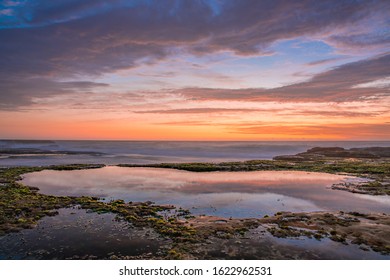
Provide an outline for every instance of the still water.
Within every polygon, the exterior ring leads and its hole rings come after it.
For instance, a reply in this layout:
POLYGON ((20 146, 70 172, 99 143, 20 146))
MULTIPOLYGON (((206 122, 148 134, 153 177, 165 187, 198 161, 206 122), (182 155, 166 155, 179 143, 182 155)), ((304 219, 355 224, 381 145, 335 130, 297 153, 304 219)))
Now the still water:
POLYGON ((45 217, 38 222, 37 226, 32 229, 28 229, 15 233, 0 236, 0 260, 5 259, 65 259, 69 258, 74 259, 108 259, 114 257, 132 257, 150 254, 158 257, 160 249, 164 247, 169 242, 159 237, 152 229, 133 228, 127 222, 115 220, 115 214, 107 213, 103 214, 91 213, 85 210, 76 208, 58 209, 58 215, 49 217, 45 217))
POLYGON ((129 168, 110 166, 99 169, 68 171, 57 171, 47 170, 24 175, 23 184, 39 187, 41 193, 54 195, 89 196, 96 196, 108 201, 114 199, 122 199, 126 201, 152 201, 158 204, 171 204, 188 209, 194 214, 214 215, 224 217, 261 217, 265 215, 271 215, 279 211, 340 211, 379 212, 390 213, 390 198, 353 194, 348 192, 331 189, 332 184, 344 181, 358 181, 363 179, 354 177, 321 173, 294 171, 264 171, 242 172, 205 172, 199 173, 170 169, 148 168, 129 168))

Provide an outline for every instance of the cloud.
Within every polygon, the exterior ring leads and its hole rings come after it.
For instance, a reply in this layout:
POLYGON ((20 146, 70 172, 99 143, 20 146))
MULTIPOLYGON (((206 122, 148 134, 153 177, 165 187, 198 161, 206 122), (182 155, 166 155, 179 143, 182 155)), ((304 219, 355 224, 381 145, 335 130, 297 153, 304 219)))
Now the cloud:
POLYGON ((234 113, 255 112, 260 112, 263 110, 259 109, 235 108, 179 108, 181 109, 177 109, 155 110, 133 111, 136 113, 143 113, 164 114, 200 114, 219 113, 234 113))
POLYGON ((139 72, 135 74, 135 75, 143 77, 147 77, 164 78, 175 77, 177 74, 177 72, 173 71, 164 71, 160 72, 154 72, 156 73, 150 72, 139 72))
POLYGON ((189 120, 185 121, 177 121, 159 122, 153 124, 160 125, 179 126, 185 126, 183 127, 194 126, 205 126, 216 125, 220 125, 217 123, 212 122, 214 121, 192 121, 189 120))
POLYGON ((0 89, 3 94, 0 94, 0 109, 5 110, 15 110, 17 107, 30 105, 34 103, 34 98, 42 98, 54 96, 69 95, 77 93, 81 94, 90 92, 97 88, 107 87, 110 85, 103 83, 96 83, 89 81, 59 82, 47 79, 36 78, 35 79, 5 80, 0 79, 0 89))
POLYGON ((110 85, 106 83, 98 83, 87 81, 72 81, 70 82, 60 82, 56 83, 61 86, 60 87, 64 88, 81 89, 89 89, 99 87, 107 87, 110 85))
POLYGON ((311 1, 235 1, 225 5, 220 17, 215 20, 215 26, 211 25, 210 36, 203 45, 199 44, 193 48, 200 52, 205 52, 225 50, 230 50, 240 55, 252 55, 267 52, 267 48, 276 41, 302 37, 315 37, 335 46, 350 48, 358 48, 371 46, 382 47, 389 42, 389 38, 382 33, 376 33, 372 31, 379 27, 386 28, 388 15, 386 11, 390 9, 390 4, 385 1, 329 1, 325 2, 311 1), (358 34, 352 33, 358 30, 358 34))
POLYGON ((390 124, 386 123, 377 123, 373 124, 359 123, 354 124, 334 124, 312 125, 293 125, 283 124, 269 125, 265 124, 255 125, 242 125, 232 130, 232 133, 252 134, 263 135, 269 134, 272 135, 283 135, 300 136, 305 137, 310 136, 321 138, 324 136, 330 136, 334 138, 361 139, 387 139, 388 141, 389 136, 387 132, 390 131, 390 124))
MULTIPOLYGON (((145 59, 153 61, 172 55, 180 48, 187 51, 200 54, 224 51, 231 51, 240 55, 251 55, 271 52, 268 48, 273 42, 305 36, 333 37, 331 41, 346 40, 345 34, 358 23, 383 17, 390 4, 386 1, 327 1, 326 3, 317 1, 220 1, 220 12, 216 15, 211 5, 205 1, 153 1, 135 1, 131 4, 121 1, 89 1, 39 1, 35 4, 29 1, 19 13, 19 21, 25 25, 0 30, 2 67, 12 71, 31 72, 35 74, 48 74, 58 73, 70 75, 74 73, 97 74, 109 72, 114 70, 133 67, 145 59)), ((349 39, 344 44, 352 45, 383 44, 386 36, 368 31, 369 39, 349 39)), ((360 38, 365 35, 352 35, 360 38)))
POLYGON ((367 87, 355 88, 356 85, 372 82, 386 77, 390 75, 390 54, 386 54, 374 58, 346 64, 316 75, 308 81, 294 84, 272 89, 220 89, 196 88, 185 88, 176 92, 191 100, 239 100, 262 101, 301 102, 340 102, 362 100, 373 98, 379 98, 390 94, 389 88, 367 87))
POLYGON ((230 128, 235 127, 249 129, 261 127, 261 128, 268 127, 273 129, 280 125, 281 128, 292 126, 291 120, 300 124, 305 123, 304 127, 309 127, 312 129, 319 123, 321 124, 325 118, 332 124, 332 120, 337 122, 347 119, 352 122, 358 122, 371 120, 373 121, 378 120, 378 116, 385 120, 389 115, 389 107, 385 104, 373 107, 369 102, 359 103, 355 105, 339 106, 333 103, 316 107, 318 104, 313 103, 309 105, 304 104, 291 106, 285 103, 281 104, 274 108, 259 108, 255 109, 251 108, 189 108, 175 109, 155 110, 133 111, 135 113, 179 115, 179 117, 173 121, 155 123, 162 124, 186 126, 198 126, 207 125, 220 126, 226 128, 230 128), (206 122, 204 118, 196 115, 203 114, 224 114, 228 114, 222 118, 210 118, 206 122), (266 116, 273 116, 271 118, 264 122, 266 116), (254 122, 255 118, 262 121, 258 121, 254 122))
POLYGON ((342 57, 338 57, 334 58, 331 58, 319 60, 313 61, 305 64, 308 66, 314 66, 321 65, 333 62, 338 61, 345 58, 342 57))
POLYGON ((296 111, 290 112, 286 112, 287 115, 292 115, 313 116, 335 117, 357 118, 360 117, 372 117, 380 115, 384 113, 387 113, 387 111, 361 112, 356 111, 334 110, 298 110, 296 111))
MULTIPOLYGON (((0 87, 0 98, 3 106, 17 106, 29 104, 32 98, 54 94, 64 94, 68 89, 55 81, 64 78, 71 79, 75 81, 141 65, 147 63, 152 64, 184 52, 199 55, 223 52, 230 52, 242 56, 272 54, 271 45, 281 40, 305 37, 319 39, 336 46, 382 48, 389 42, 387 37, 376 30, 388 27, 386 19, 390 5, 389 1, 254 1, 220 1, 212 3, 208 1, 126 1, 116 0, 107 2, 98 0, 74 1, 59 1, 27 1, 5 5, 3 10, 11 9, 13 16, 7 15, 7 19, 0 18, 0 79, 3 83, 0 87), (29 79, 42 79, 42 89, 38 90, 38 84, 29 79), (28 91, 27 86, 33 82, 33 90, 28 91), (29 80, 18 85, 17 81, 29 80), (49 80, 56 85, 55 91, 49 80), (360 32, 356 31, 358 25, 360 32)), ((331 86, 327 93, 321 85, 321 78, 326 79, 336 71, 315 77, 313 81, 283 88, 273 91, 259 89, 225 93, 209 92, 216 97, 236 99, 238 93, 244 98, 283 99, 291 98, 301 100, 314 96, 321 100, 320 94, 325 93, 325 99, 347 100, 355 93, 361 97, 367 95, 372 96, 376 94, 368 89, 357 89, 350 93, 344 86, 340 93, 340 76, 334 75, 338 85, 331 86)), ((184 94, 190 95, 189 89, 184 94)), ((369 78, 372 73, 366 73, 369 78)))

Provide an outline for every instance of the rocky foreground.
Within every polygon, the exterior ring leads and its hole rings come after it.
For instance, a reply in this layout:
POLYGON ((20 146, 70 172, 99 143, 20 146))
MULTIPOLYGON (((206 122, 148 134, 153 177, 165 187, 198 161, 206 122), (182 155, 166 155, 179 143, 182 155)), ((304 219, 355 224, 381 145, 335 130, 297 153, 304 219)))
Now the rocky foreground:
POLYGON ((305 152, 296 154, 297 155, 278 156, 273 159, 278 160, 313 160, 325 158, 339 158, 370 159, 390 159, 390 147, 379 147, 357 148, 346 149, 339 147, 315 147, 305 152))
MULTIPOLYGON (((36 188, 23 185, 18 182, 22 174, 46 169, 63 170, 71 170, 103 167, 105 165, 67 165, 63 166, 0 168, 0 235, 7 234, 34 227, 40 219, 46 216, 57 215, 57 209, 76 206, 98 213, 113 213, 120 219, 136 227, 151 228, 161 236, 170 240, 170 244, 158 258, 179 259, 196 259, 211 258, 204 245, 212 243, 217 244, 225 240, 239 240, 252 230, 260 228, 277 238, 297 238, 302 236, 319 240, 326 239, 345 244, 358 244, 362 250, 371 250, 384 254, 390 254, 390 216, 384 213, 330 212, 299 213, 279 212, 270 217, 241 219, 227 219, 209 216, 192 216, 190 212, 184 209, 178 209, 172 205, 156 205, 151 202, 127 203, 121 200, 105 202, 93 197, 59 197, 40 194, 36 188), (170 215, 162 215, 165 211, 170 215)), ((285 156, 277 157, 273 160, 260 160, 241 162, 142 165, 149 167, 175 168, 199 172, 208 171, 294 170, 340 173, 371 178, 371 182, 360 185, 334 186, 335 191, 343 190, 371 195, 390 195, 390 167, 389 148, 376 148, 352 149, 347 150, 340 148, 315 148, 293 156, 285 156)), ((155 256, 148 255, 140 258, 155 258, 155 256)), ((120 165, 125 166, 141 166, 139 165, 120 165)))

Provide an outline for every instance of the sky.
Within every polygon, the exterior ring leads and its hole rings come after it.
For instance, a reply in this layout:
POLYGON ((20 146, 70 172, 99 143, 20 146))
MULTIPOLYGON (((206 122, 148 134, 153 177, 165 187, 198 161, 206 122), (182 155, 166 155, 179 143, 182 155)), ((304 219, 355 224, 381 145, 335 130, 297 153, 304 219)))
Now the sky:
POLYGON ((79 1, 73 0, 0 0, 0 139, 191 140, 390 140, 390 1, 340 1, 217 0, 111 1, 89 0, 79 1))

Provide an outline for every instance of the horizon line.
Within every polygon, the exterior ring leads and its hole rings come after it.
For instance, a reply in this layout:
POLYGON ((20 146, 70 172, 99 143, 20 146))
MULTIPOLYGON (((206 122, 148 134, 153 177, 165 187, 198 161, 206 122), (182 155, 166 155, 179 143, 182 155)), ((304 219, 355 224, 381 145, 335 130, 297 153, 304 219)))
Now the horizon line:
POLYGON ((375 139, 373 140, 345 140, 347 139, 340 140, 336 139, 318 140, 320 139, 314 140, 307 139, 299 140, 284 140, 280 139, 272 140, 198 140, 200 139, 194 140, 186 140, 154 139, 35 139, 21 138, 15 139, 9 138, 0 138, 0 141, 94 141, 109 142, 107 141, 116 142, 390 142, 390 139, 382 140, 375 139))

